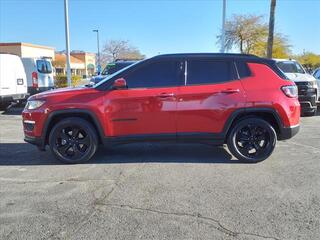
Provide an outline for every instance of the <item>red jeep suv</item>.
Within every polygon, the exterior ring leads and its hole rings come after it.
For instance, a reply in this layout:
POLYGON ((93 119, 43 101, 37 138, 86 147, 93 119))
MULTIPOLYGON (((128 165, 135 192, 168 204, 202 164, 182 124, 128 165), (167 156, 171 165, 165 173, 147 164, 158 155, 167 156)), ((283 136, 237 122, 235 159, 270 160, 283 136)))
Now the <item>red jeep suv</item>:
POLYGON ((88 161, 95 153, 99 144, 107 145, 143 141, 162 141, 208 143, 215 145, 227 144, 230 151, 238 160, 249 162, 259 162, 269 157, 275 148, 276 141, 291 138, 299 131, 300 111, 296 85, 286 77, 273 60, 261 58, 252 55, 236 54, 175 54, 161 55, 135 63, 109 76, 97 84, 73 88, 67 88, 49 91, 30 97, 23 113, 25 141, 36 145, 43 151, 48 144, 54 156, 65 163, 76 163, 88 161))

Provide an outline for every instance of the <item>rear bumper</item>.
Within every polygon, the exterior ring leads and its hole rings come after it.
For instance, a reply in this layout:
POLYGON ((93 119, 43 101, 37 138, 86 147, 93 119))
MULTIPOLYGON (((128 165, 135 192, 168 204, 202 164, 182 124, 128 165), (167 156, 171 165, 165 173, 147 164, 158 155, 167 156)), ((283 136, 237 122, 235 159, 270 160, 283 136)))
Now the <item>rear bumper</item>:
POLYGON ((300 125, 295 125, 297 126, 287 127, 282 127, 280 130, 279 140, 284 140, 289 139, 293 137, 298 133, 300 129, 300 125))

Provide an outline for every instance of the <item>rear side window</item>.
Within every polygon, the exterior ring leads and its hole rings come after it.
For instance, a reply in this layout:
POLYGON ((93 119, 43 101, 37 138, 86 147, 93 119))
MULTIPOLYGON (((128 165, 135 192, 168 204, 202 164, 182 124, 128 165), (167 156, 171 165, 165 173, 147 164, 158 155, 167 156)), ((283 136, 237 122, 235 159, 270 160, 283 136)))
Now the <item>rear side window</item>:
POLYGON ((49 61, 45 60, 36 60, 36 63, 38 72, 43 73, 52 73, 52 69, 51 64, 49 61))
POLYGON ((155 62, 141 67, 126 76, 125 77, 129 88, 149 88, 177 86, 178 82, 179 76, 182 70, 181 63, 178 61, 163 61, 161 62, 155 62))
POLYGON ((187 67, 188 71, 187 76, 187 85, 204 84, 212 84, 230 81, 234 79, 233 75, 233 71, 231 63, 232 62, 226 61, 201 60, 200 60, 189 60, 187 67))
POLYGON ((237 64, 236 65, 238 73, 240 78, 244 78, 249 77, 251 76, 251 72, 246 62, 240 61, 235 63, 237 64))

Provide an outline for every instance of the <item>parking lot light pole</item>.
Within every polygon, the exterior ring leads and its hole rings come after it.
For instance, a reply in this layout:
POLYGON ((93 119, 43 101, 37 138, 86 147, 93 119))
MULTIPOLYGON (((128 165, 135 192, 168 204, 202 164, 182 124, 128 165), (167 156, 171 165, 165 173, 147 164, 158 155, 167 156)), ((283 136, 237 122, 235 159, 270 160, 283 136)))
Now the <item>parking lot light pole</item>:
POLYGON ((65 20, 65 28, 66 46, 66 55, 67 73, 67 81, 69 88, 71 85, 71 76, 70 59, 70 51, 69 34, 69 26, 68 9, 68 0, 64 0, 64 4, 65 20))
POLYGON ((223 53, 225 52, 225 31, 226 15, 226 0, 223 0, 223 6, 222 21, 222 28, 221 43, 221 48, 220 52, 223 53))
POLYGON ((98 62, 97 71, 99 75, 101 70, 100 59, 100 54, 99 39, 99 30, 94 30, 92 31, 97 33, 97 64, 98 62))

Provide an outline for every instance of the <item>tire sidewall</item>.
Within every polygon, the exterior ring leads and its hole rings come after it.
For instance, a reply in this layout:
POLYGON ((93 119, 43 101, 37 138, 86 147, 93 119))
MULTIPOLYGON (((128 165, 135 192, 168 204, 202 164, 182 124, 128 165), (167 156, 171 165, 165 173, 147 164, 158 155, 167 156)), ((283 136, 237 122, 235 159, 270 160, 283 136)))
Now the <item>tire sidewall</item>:
POLYGON ((98 143, 97 134, 91 123, 83 119, 79 118, 69 118, 62 120, 55 125, 50 132, 49 137, 49 146, 51 151, 56 158, 60 161, 71 164, 78 163, 82 163, 86 162, 93 156, 97 149, 98 143), (56 136, 58 132, 59 131, 64 128, 71 126, 77 126, 82 128, 88 135, 90 139, 90 144, 89 148, 86 153, 81 158, 77 159, 70 159, 65 157, 59 153, 55 147, 56 141, 56 136))
POLYGON ((271 124, 266 121, 262 119, 254 118, 250 118, 242 120, 239 123, 234 126, 230 133, 228 137, 227 144, 229 149, 234 156, 239 160, 243 162, 250 163, 255 163, 260 162, 268 158, 272 153, 274 151, 277 140, 277 135, 274 129, 271 124), (270 142, 268 147, 268 151, 261 156, 260 157, 252 158, 246 156, 241 153, 236 146, 236 135, 238 131, 248 124, 257 125, 257 126, 262 127, 267 130, 270 136, 270 142))

